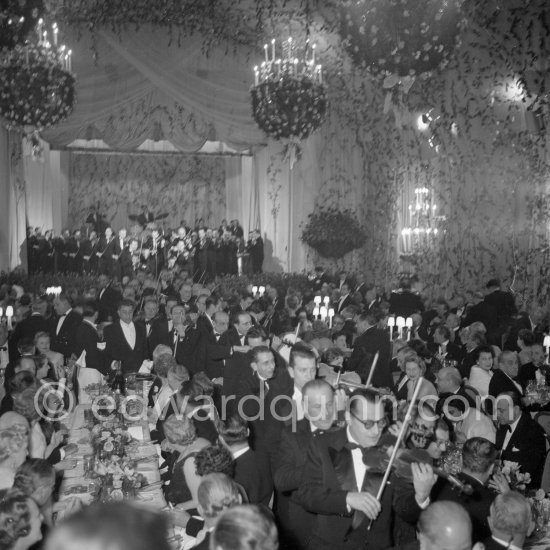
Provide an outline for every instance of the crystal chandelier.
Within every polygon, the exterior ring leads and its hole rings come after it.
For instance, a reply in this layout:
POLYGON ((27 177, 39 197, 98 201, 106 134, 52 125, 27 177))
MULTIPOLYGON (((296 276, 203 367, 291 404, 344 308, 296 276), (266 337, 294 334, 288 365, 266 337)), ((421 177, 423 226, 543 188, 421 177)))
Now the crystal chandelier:
POLYGON ((419 187, 414 190, 415 198, 414 203, 408 205, 408 216, 407 225, 401 230, 401 250, 404 255, 409 255, 421 252, 427 248, 432 248, 435 244, 441 232, 440 227, 441 223, 445 220, 444 216, 437 215, 437 205, 434 203, 431 191, 425 187, 419 187))
POLYGON ((23 129, 27 135, 32 135, 63 120, 71 113, 75 99, 75 77, 71 70, 71 50, 57 43, 59 30, 55 22, 51 28, 52 43, 48 37, 48 32, 45 28, 44 21, 39 19, 36 29, 36 40, 28 40, 23 44, 3 53, 0 57, 0 115, 5 119, 5 123, 8 128, 18 127, 23 129))
POLYGON ((316 63, 316 47, 307 41, 300 53, 290 37, 282 42, 281 57, 277 56, 275 38, 271 42, 271 47, 264 45, 265 58, 260 65, 254 67, 254 84, 251 88, 253 116, 260 128, 269 136, 275 139, 288 139, 294 144, 306 138, 321 125, 325 118, 327 106, 327 90, 323 82, 322 67, 316 63))

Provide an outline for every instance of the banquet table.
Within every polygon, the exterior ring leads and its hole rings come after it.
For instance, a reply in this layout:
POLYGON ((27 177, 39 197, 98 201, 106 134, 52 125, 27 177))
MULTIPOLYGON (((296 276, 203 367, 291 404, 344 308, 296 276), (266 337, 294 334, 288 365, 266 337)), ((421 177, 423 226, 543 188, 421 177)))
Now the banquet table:
MULTIPOLYGON (((90 441, 90 432, 86 425, 84 410, 92 408, 90 404, 79 404, 69 418, 68 424, 69 432, 69 443, 75 443, 78 447, 78 451, 66 459, 76 461, 76 468, 65 470, 60 490, 59 501, 76 495, 85 504, 90 504, 93 498, 92 494, 97 487, 92 479, 85 477, 84 457, 92 454, 92 447, 90 441)), ((148 425, 146 421, 129 424, 143 434, 143 440, 138 442, 134 449, 137 460, 137 471, 145 477, 148 485, 157 483, 161 480, 156 446, 151 440, 148 425)), ((145 490, 138 491, 136 501, 160 511, 167 506, 160 484, 145 490)))

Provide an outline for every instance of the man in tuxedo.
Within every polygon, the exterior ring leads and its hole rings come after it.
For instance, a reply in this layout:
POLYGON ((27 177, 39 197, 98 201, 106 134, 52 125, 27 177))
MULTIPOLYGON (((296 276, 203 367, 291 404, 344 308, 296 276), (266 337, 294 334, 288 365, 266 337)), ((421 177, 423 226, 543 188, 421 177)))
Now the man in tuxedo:
POLYGON ((18 342, 22 338, 30 338, 34 340, 35 335, 39 332, 50 332, 50 323, 45 319, 44 314, 47 308, 46 302, 41 298, 37 298, 32 305, 32 314, 18 322, 9 341, 9 345, 10 361, 15 361, 19 356, 17 349, 18 342))
POLYGON ((326 273, 324 268, 320 266, 315 266, 315 272, 314 277, 312 283, 312 288, 314 292, 320 292, 325 282, 326 284, 330 283, 330 277, 326 273))
POLYGON ((469 514, 473 528, 473 537, 477 542, 491 535, 488 520, 490 507, 497 494, 488 485, 494 469, 495 464, 498 459, 498 452, 494 444, 482 437, 474 437, 465 441, 462 452, 463 460, 462 470, 456 477, 465 485, 471 487, 471 494, 457 491, 449 481, 445 480, 435 486, 431 496, 434 501, 451 501, 461 504, 469 514))
POLYGON ((494 371, 489 384, 489 395, 495 397, 504 392, 518 392, 523 396, 523 389, 521 385, 516 379, 519 372, 519 361, 516 353, 511 351, 503 351, 499 358, 498 365, 498 369, 494 371))
POLYGON ((394 483, 387 485, 379 503, 374 495, 384 473, 371 472, 363 462, 363 450, 374 451, 387 424, 383 403, 378 394, 368 390, 358 390, 352 394, 346 414, 346 427, 314 438, 309 448, 303 480, 295 499, 307 510, 317 515, 308 544, 310 550, 342 550, 362 548, 387 548, 391 546, 392 519, 395 514, 411 524, 415 524, 422 509, 428 506, 430 493, 437 478, 428 464, 412 464, 413 488, 409 485, 400 484, 400 492, 394 483), (370 530, 368 520, 373 521, 370 530))
POLYGON ((110 367, 103 352, 104 344, 100 344, 100 339, 96 325, 98 314, 97 303, 88 300, 83 307, 83 321, 77 329, 76 336, 75 354, 79 359, 84 351, 85 352, 84 361, 87 368, 92 368, 107 376, 110 372, 110 367))
POLYGON ((121 361, 122 366, 122 370, 124 374, 137 372, 143 363, 147 358, 147 340, 144 326, 133 323, 133 316, 135 304, 129 300, 123 299, 120 303, 117 311, 119 320, 110 325, 106 326, 104 330, 104 337, 106 345, 105 352, 111 366, 113 361, 121 361))
POLYGON ((197 357, 198 347, 200 343, 200 334, 188 317, 184 306, 180 304, 175 304, 171 310, 171 320, 174 326, 168 334, 169 346, 177 363, 186 367, 188 371, 194 374, 201 370, 197 364, 197 357))
POLYGON ((336 313, 341 313, 344 308, 353 303, 348 283, 343 283, 340 289, 340 297, 336 309, 336 313))
POLYGON ((262 272, 262 267, 264 259, 264 244, 259 230, 256 230, 250 233, 250 238, 247 244, 247 248, 250 255, 251 262, 252 266, 252 273, 256 274, 262 272))
POLYGON ((379 352, 379 355, 372 380, 372 384, 376 387, 393 387, 393 378, 389 366, 391 355, 391 345, 387 331, 378 328, 379 314, 375 311, 362 314, 357 318, 356 329, 358 335, 353 344, 353 350, 347 364, 347 370, 356 371, 364 382, 368 377, 375 354, 379 352))
POLYGON ((160 321, 158 303, 156 297, 152 296, 147 296, 143 302, 143 318, 136 321, 135 323, 141 326, 145 331, 147 341, 148 357, 151 360, 153 348, 160 343, 165 343, 163 342, 157 342, 153 333, 153 326, 160 321))
POLYGON ((336 417, 335 397, 333 388, 325 381, 318 379, 307 382, 302 389, 303 399, 304 418, 297 421, 295 427, 291 424, 286 425, 283 429, 273 465, 273 474, 275 487, 277 491, 277 516, 280 522, 281 534, 281 548, 286 548, 294 550, 305 550, 307 546, 307 541, 314 525, 315 515, 307 511, 294 499, 294 495, 301 485, 304 477, 307 460, 307 451, 313 439, 322 433, 331 430, 336 417))
POLYGON ((245 343, 245 338, 248 331, 252 326, 252 320, 250 314, 241 310, 233 316, 232 325, 220 338, 219 342, 220 344, 230 346, 234 348, 244 347, 245 343))
MULTIPOLYGON (((164 315, 159 314, 154 317, 149 337, 149 347, 151 354, 158 344, 163 344, 169 346, 173 351, 174 347, 174 324, 172 316, 172 308, 179 303, 176 297, 167 297, 164 307, 164 315)), ((182 309, 185 315, 185 308, 182 309)))
POLYGON ((524 389, 524 391, 530 381, 534 381, 543 385, 550 386, 550 367, 545 364, 546 355, 542 344, 534 343, 536 344, 531 345, 531 362, 521 365, 517 379, 524 389))
POLYGON ((499 394, 496 400, 496 417, 499 424, 496 435, 496 447, 502 451, 501 459, 518 463, 522 473, 530 473, 532 487, 540 487, 546 454, 546 441, 544 429, 532 418, 529 413, 522 411, 520 394, 516 391, 507 391, 499 394))
POLYGON ((273 493, 273 485, 270 471, 266 462, 260 459, 255 451, 251 449, 248 440, 250 432, 246 421, 236 414, 220 424, 218 429, 220 442, 228 449, 232 456, 234 463, 234 471, 233 480, 244 488, 250 504, 261 504, 268 507, 273 493))
POLYGON ((512 319, 517 313, 517 311, 514 298, 511 292, 506 292, 501 289, 501 282, 497 279, 491 279, 486 286, 486 294, 484 300, 484 302, 491 305, 496 311, 498 324, 501 329, 505 327, 511 323, 512 319))
POLYGON ((106 274, 110 277, 113 276, 113 267, 114 265, 113 254, 115 254, 115 239, 113 236, 113 231, 110 226, 105 229, 104 235, 100 240, 96 255, 98 258, 98 270, 100 274, 106 274))
POLYGON ((491 537, 484 541, 485 550, 509 550, 507 549, 519 550, 523 549, 526 540, 532 533, 535 527, 531 506, 526 498, 518 492, 512 491, 508 491, 496 497, 491 506, 488 520, 491 531, 491 537))
POLYGON ((112 282, 110 277, 105 274, 100 274, 98 278, 99 293, 98 296, 98 317, 97 322, 100 323, 107 321, 114 321, 116 318, 116 313, 121 297, 120 293, 112 287, 112 282))
MULTIPOLYGON (((8 344, 8 330, 6 325, 0 324, 0 368, 4 374, 3 378, 5 379, 5 370, 10 362, 14 364, 19 356, 17 352, 13 361, 10 358, 10 349, 12 346, 8 344)), ((1 393, 1 387, 0 390, 1 393)))
POLYGON ((408 317, 415 313, 422 313, 424 310, 424 306, 419 295, 416 294, 411 291, 411 280, 407 277, 403 277, 400 282, 400 287, 398 290, 392 291, 389 301, 389 313, 396 316, 408 317))
POLYGON ((72 309, 68 295, 61 294, 54 299, 53 306, 56 314, 50 327, 51 343, 50 347, 52 351, 60 352, 65 358, 69 358, 73 353, 76 353, 76 332, 82 321, 82 316, 77 312, 72 309))
POLYGON ((476 408, 480 406, 465 390, 462 383, 462 378, 458 369, 454 367, 444 367, 437 372, 436 377, 436 383, 439 394, 447 393, 460 396, 466 400, 470 407, 476 408))
POLYGON ((464 356, 464 349, 458 344, 451 341, 451 331, 446 325, 439 325, 435 330, 433 334, 433 346, 429 345, 429 349, 439 357, 443 359, 456 361, 458 365, 464 356))

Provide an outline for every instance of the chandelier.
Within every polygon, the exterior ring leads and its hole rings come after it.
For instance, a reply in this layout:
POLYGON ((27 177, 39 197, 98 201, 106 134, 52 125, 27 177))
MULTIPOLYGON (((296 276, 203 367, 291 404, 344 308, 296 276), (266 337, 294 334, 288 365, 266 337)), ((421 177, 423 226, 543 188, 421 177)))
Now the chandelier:
POLYGON ((414 203, 408 205, 408 216, 407 225, 402 229, 401 234, 402 239, 401 248, 403 255, 411 255, 419 253, 434 246, 441 232, 440 225, 446 218, 437 214, 437 206, 433 200, 432 192, 427 187, 419 187, 414 190, 415 198, 414 203))
POLYGON ((18 127, 24 129, 26 134, 35 134, 45 128, 54 125, 67 117, 72 111, 75 99, 75 77, 71 70, 71 51, 63 45, 58 44, 58 24, 53 24, 51 30, 52 43, 48 37, 48 31, 44 29, 44 20, 39 19, 36 29, 36 40, 27 40, 23 45, 17 45, 11 50, 4 52, 0 57, 0 115, 5 119, 5 123, 8 128, 18 127))
POLYGON ((264 48, 265 58, 260 65, 254 67, 254 84, 251 90, 253 114, 255 121, 266 134, 275 139, 290 139, 292 144, 306 138, 321 125, 325 118, 327 106, 327 90, 323 82, 322 67, 315 61, 315 45, 310 46, 308 39, 302 52, 297 52, 291 36, 286 41, 282 42, 281 57, 277 57, 275 38, 271 42, 271 48, 265 43, 264 48))

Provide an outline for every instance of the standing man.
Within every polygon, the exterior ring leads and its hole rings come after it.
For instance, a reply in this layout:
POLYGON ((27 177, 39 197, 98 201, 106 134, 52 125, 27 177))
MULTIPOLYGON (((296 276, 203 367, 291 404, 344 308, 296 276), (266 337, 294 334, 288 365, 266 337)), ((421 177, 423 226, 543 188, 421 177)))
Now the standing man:
POLYGON ((61 353, 65 358, 69 358, 73 353, 76 353, 76 333, 82 321, 81 315, 73 310, 68 296, 63 293, 54 299, 53 305, 56 315, 53 320, 50 330, 51 340, 51 350, 61 353))

